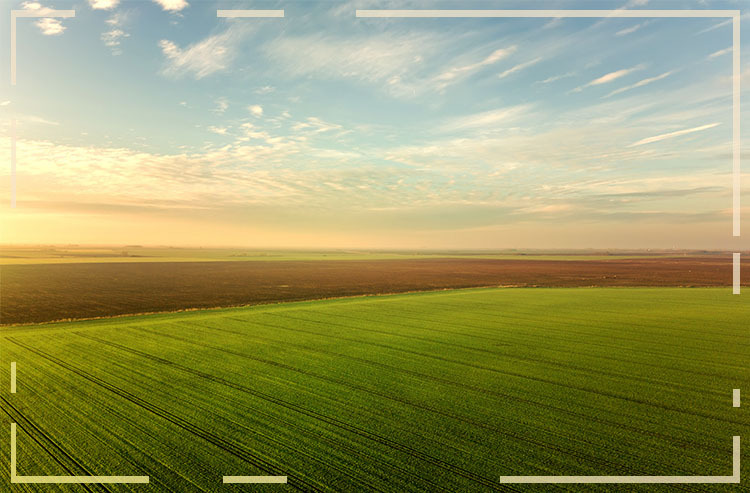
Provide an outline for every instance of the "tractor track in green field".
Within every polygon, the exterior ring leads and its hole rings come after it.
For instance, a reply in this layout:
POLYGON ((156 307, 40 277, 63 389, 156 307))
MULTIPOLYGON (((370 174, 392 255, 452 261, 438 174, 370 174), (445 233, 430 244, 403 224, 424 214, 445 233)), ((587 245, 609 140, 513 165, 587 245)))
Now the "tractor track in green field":
MULTIPOLYGON (((434 339, 424 338, 418 338, 411 336, 373 329, 369 329, 353 326, 357 330, 361 330, 367 332, 380 333, 387 335, 422 340, 439 344, 447 344, 434 339)), ((586 337, 590 337, 590 333, 567 329, 578 327, 578 325, 562 321, 555 324, 559 327, 565 328, 565 334, 577 334, 586 337)), ((382 323, 379 320, 348 316, 337 313, 329 316, 369 322, 382 323)), ((493 354, 499 353, 486 349, 460 345, 451 342, 450 344, 460 348, 493 354)), ((617 346, 587 341, 585 344, 622 350, 623 346, 617 346)), ((422 330, 439 333, 444 333, 454 335, 459 335, 459 332, 444 331, 426 327, 417 327, 422 330)), ((503 315, 503 319, 528 321, 528 318, 509 316, 503 315)), ((407 328, 414 329, 415 326, 389 321, 389 325, 401 326, 407 328)), ((630 342, 643 342, 637 339, 617 337, 611 337, 611 339, 626 340, 630 342)), ((476 329, 481 327, 462 323, 461 326, 476 329)), ((433 323, 442 323, 439 321, 429 320, 422 318, 417 320, 433 323)), ((332 323, 329 325, 335 325, 352 329, 352 326, 341 324, 332 323)), ((299 319, 301 320, 320 323, 320 320, 310 319, 299 319)), ((273 314, 269 313, 266 315, 271 315, 282 316, 292 318, 287 315, 273 314)), ((729 354, 733 354, 740 357, 744 354, 738 353, 724 353, 729 354)), ((565 316, 567 318, 583 322, 583 320, 565 316)), ((707 340, 703 339, 703 341, 716 343, 719 341, 707 340)), ((497 313, 488 313, 486 315, 497 316, 497 313)), ((693 359, 688 361, 702 362, 702 360, 693 359)), ((478 336, 489 340, 498 341, 495 339, 489 338, 478 336)), ((303 309, 296 312, 309 313, 303 309)), ((510 345, 503 343, 500 347, 506 347, 510 345)), ((471 337, 476 337, 472 334, 462 334, 471 337)), ((703 373, 708 376, 715 376, 715 374, 703 373)), ((661 353, 647 352, 647 354, 659 354, 661 353)), ((629 327, 637 324, 628 323, 629 327)), ((628 378, 638 378, 629 375, 628 378)), ((581 354, 579 353, 571 352, 571 354, 581 354)), ((399 313, 399 318, 403 318, 399 313)), ((482 328, 486 331, 486 326, 482 328)), ((531 347, 528 343, 526 347, 531 347)), ((662 366, 652 365, 662 368, 662 366)), ((692 374, 696 373, 691 371, 692 374)))
MULTIPOLYGON (((692 334, 705 334, 705 331, 684 330, 672 328, 670 329, 664 329, 674 332, 691 334, 691 339, 695 341, 707 343, 719 343, 722 341, 700 337, 694 337, 692 334)), ((570 314, 565 314, 565 323, 559 325, 570 327, 577 327, 570 322, 578 322, 582 324, 589 323, 589 319, 577 317, 570 314)), ((521 312, 516 309, 516 315, 509 315, 503 314, 504 318, 519 320, 528 320, 528 315, 534 315, 534 312, 521 312)), ((445 311, 454 312, 462 307, 459 305, 454 305, 443 303, 433 303, 434 306, 439 307, 444 306, 450 308, 445 311)), ((633 342, 642 342, 642 339, 618 336, 611 336, 611 339, 633 342)), ((595 313, 618 316, 622 316, 622 313, 598 309, 595 313)), ((647 325, 629 321, 627 326, 647 329, 652 328, 647 325)), ((486 314, 492 316, 497 316, 497 311, 481 312, 477 310, 477 314, 486 314)), ((492 307, 495 311, 497 307, 486 303, 475 302, 474 305, 485 306, 492 307)), ((565 331, 569 333, 585 335, 590 337, 590 333, 578 331, 565 331)), ((750 347, 750 343, 744 342, 738 342, 738 345, 750 347)), ((736 353, 731 352, 727 353, 739 356, 745 355, 742 353, 736 353)))
MULTIPOLYGON (((437 467, 497 490, 516 491, 514 488, 442 460, 409 446, 392 440, 386 437, 330 416, 300 406, 263 392, 258 391, 213 375, 199 371, 139 350, 86 335, 78 334, 82 336, 152 360, 200 377, 252 395, 266 401, 300 413, 308 417, 319 420, 362 437, 376 442, 432 464, 437 467)), ((276 362, 277 367, 287 366, 276 362)), ((146 329, 137 328, 142 331, 152 332, 146 329)), ((232 353, 229 349, 224 351, 232 353)))
MULTIPOLYGON (((531 405, 585 420, 608 425, 618 429, 625 430, 683 445, 687 445, 703 449, 708 452, 724 452, 724 448, 716 446, 709 446, 702 442, 683 440, 676 440, 674 437, 588 414, 579 413, 566 408, 542 403, 515 395, 504 393, 411 370, 333 351, 311 347, 287 341, 281 341, 253 334, 251 337, 256 340, 275 343, 282 347, 294 347, 309 353, 325 354, 341 358, 394 372, 417 377, 422 379, 452 386, 499 398, 531 405)), ((184 323, 215 331, 246 337, 249 333, 215 327, 198 325, 194 322, 184 322, 184 323)), ((168 335, 154 331, 147 331, 158 335, 171 338, 192 344, 223 351, 222 348, 197 343, 181 337, 168 335)), ((278 326, 254 322, 252 323, 272 328, 282 328, 278 326)), ((146 329, 130 327, 134 329, 146 331, 146 329)))
MULTIPOLYGON (((474 351, 523 362, 538 363, 549 366, 574 370, 594 375, 601 375, 616 378, 624 378, 650 384, 666 385, 671 388, 692 389, 692 386, 676 382, 665 382, 654 379, 604 370, 589 368, 583 366, 546 359, 500 353, 494 350, 454 343, 449 343, 429 338, 419 337, 374 329, 364 329, 355 325, 354 329, 413 340, 417 340, 454 347, 470 351, 474 351)), ((378 320, 361 317, 352 317, 336 313, 336 317, 358 321, 380 323, 378 320)), ((313 319, 298 319, 314 323, 323 323, 340 327, 352 327, 347 325, 328 321, 323 322, 313 319)), ((417 327, 421 330, 458 335, 458 333, 423 327, 417 327)), ((402 327, 414 330, 415 326, 390 321, 389 325, 402 327)), ((511 344, 504 344, 500 347, 507 347, 511 344)), ((494 340, 487 337, 481 337, 485 339, 494 340)), ((404 318, 400 313, 399 318, 404 318)), ((467 337, 475 337, 473 334, 467 337)))
MULTIPOLYGON (((524 343, 516 341, 509 343, 499 342, 496 338, 475 334, 467 334, 454 331, 423 327, 418 327, 419 329, 443 334, 454 335, 462 335, 468 337, 486 340, 491 342, 495 342, 497 347, 520 346, 528 348, 539 348, 539 342, 532 343, 524 343)), ((689 370, 676 367, 668 367, 644 361, 639 361, 638 365, 649 366, 655 368, 681 372, 693 376, 697 374, 710 377, 720 377, 720 373, 701 371, 693 369, 689 370)), ((444 320, 427 319, 424 317, 412 317, 404 316, 404 310, 400 310, 399 314, 399 318, 421 322, 428 322, 432 324, 438 324, 445 325, 444 320)), ((633 363, 632 360, 619 358, 606 354, 598 354, 594 356, 599 359, 604 359, 620 363, 633 363)), ((562 349, 558 347, 551 348, 547 345, 545 349, 553 349, 557 352, 579 356, 583 355, 592 356, 588 353, 562 349)), ((458 324, 452 324, 453 327, 460 327, 471 329, 487 330, 487 326, 474 325, 463 321, 458 324)), ((586 345, 613 349, 622 350, 622 346, 617 346, 608 344, 586 341, 586 345)), ((390 324, 413 328, 413 326, 393 322, 390 324)), ((513 318, 519 320, 528 320, 518 317, 511 317, 503 315, 504 318, 513 318)), ((680 385, 682 384, 670 382, 670 385, 680 385)), ((558 325, 566 325, 562 322, 558 322, 558 325)), ((633 378, 629 374, 627 378, 633 378)))
MULTIPOLYGON (((136 327, 130 327, 132 329, 173 339, 186 343, 208 348, 250 360, 302 374, 356 391, 362 392, 409 406, 416 409, 429 412, 490 431, 505 436, 546 449, 583 459, 589 463, 617 469, 621 472, 637 474, 633 469, 625 468, 615 462, 560 448, 543 441, 533 439, 518 433, 512 432, 469 418, 451 413, 429 406, 357 385, 335 378, 319 375, 311 371, 297 368, 279 362, 252 356, 225 348, 203 344, 199 344, 179 336, 161 334, 157 331, 136 327)), ((180 367, 180 365, 132 348, 86 335, 78 334, 84 337, 115 347, 128 352, 166 363, 172 366, 180 367)), ((578 438, 574 440, 589 446, 595 446, 592 442, 578 438)), ((562 435, 547 429, 547 432, 563 437, 562 435)), ((209 375, 213 381, 218 378, 209 375)), ((193 373, 192 369, 182 368, 193 373)), ((634 459, 639 458, 630 454, 634 459)), ((224 379, 219 379, 225 383, 224 379)))
MULTIPOLYGON (((178 364, 131 348, 126 348, 131 352, 168 365, 189 373, 253 395, 262 399, 320 420, 358 435, 401 451, 453 473, 497 490, 518 491, 513 488, 441 460, 408 446, 404 445, 372 432, 362 429, 339 420, 301 407, 272 396, 178 364)), ((86 372, 53 356, 25 345, 12 338, 7 338, 8 341, 18 345, 92 382, 109 390, 143 408, 210 442, 228 452, 274 474, 284 474, 279 470, 269 468, 247 459, 243 453, 235 453, 236 446, 146 401, 120 388, 86 372), (231 447, 227 447, 222 444, 228 443, 231 447)), ((289 476, 289 484, 301 489, 294 481, 295 476, 289 476)), ((310 487, 304 491, 322 491, 321 489, 310 487)), ((375 488, 368 482, 367 489, 371 491, 375 488)), ((125 350, 124 346, 119 348, 125 350)))
MULTIPOLYGON (((47 353, 29 346, 9 337, 6 340, 23 348, 93 383, 110 391, 149 412, 205 440, 228 453, 245 461, 273 475, 285 475, 283 469, 261 457, 248 451, 243 448, 216 435, 180 417, 113 384, 107 382, 75 366, 47 353)), ((300 490, 307 491, 325 491, 325 486, 313 484, 298 476, 286 474, 288 478, 288 484, 300 490)))
MULTIPOLYGON (((420 352, 386 344, 372 342, 351 338, 295 328, 276 326, 276 328, 304 333, 375 346, 442 361, 458 365, 484 370, 503 375, 515 377, 594 394, 623 400, 634 403, 656 407, 669 411, 682 413, 704 418, 707 418, 731 424, 740 425, 740 421, 735 420, 695 411, 619 394, 612 392, 603 391, 583 386, 564 384, 551 379, 526 375, 522 373, 509 371, 474 363, 461 361, 433 354, 420 352)), ((352 328, 343 324, 337 324, 293 317, 274 313, 273 315, 281 318, 327 325, 337 325, 347 328, 352 328)), ((226 318, 247 323, 258 323, 230 317, 226 318)), ((358 328, 357 330, 369 331, 371 329, 364 329, 358 328)))
MULTIPOLYGON (((52 437, 27 417, 3 396, 0 396, 3 411, 9 416, 12 421, 16 423, 18 428, 24 431, 46 454, 50 458, 64 469, 71 476, 79 475, 82 473, 85 475, 93 475, 85 466, 78 461, 69 453, 52 437), (78 471, 74 471, 68 464, 73 464, 78 471), (61 460, 62 456, 66 461, 61 460), (31 433, 27 430, 34 431, 31 433)), ((85 483, 80 485, 86 490, 93 493, 99 491, 112 492, 105 484, 96 484, 90 485, 85 483)))
MULTIPOLYGON (((253 409, 254 413, 265 417, 270 420, 283 425, 287 429, 293 429, 302 434, 308 435, 316 440, 322 441, 329 444, 365 459, 383 464, 406 475, 411 475, 412 472, 396 464, 387 462, 376 456, 367 455, 343 442, 331 439, 320 433, 311 432, 291 421, 280 418, 274 414, 261 411, 257 409, 253 409)), ((184 370, 172 362, 129 347, 107 341, 85 334, 76 331, 74 334, 102 344, 108 345, 115 348, 150 359, 150 360, 176 367, 177 369, 184 370)), ((265 438, 274 442, 283 447, 291 449, 298 453, 306 455, 313 460, 318 461, 318 459, 297 449, 291 448, 288 444, 265 435, 261 434, 265 438)), ((419 478, 436 490, 447 492, 452 491, 439 484, 425 477, 419 478)), ((352 476, 347 471, 339 470, 343 473, 357 480, 357 478, 352 476)), ((327 466, 337 469, 334 464, 326 463, 327 466)), ((371 490, 375 487, 368 483, 367 485, 371 490)), ((175 339, 182 340, 175 336, 175 339)))

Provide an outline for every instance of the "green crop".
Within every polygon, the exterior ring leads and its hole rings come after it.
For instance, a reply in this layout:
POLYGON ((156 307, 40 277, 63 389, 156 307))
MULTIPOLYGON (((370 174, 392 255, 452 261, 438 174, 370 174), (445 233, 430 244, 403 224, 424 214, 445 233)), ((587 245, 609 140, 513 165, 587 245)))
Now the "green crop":
MULTIPOLYGON (((727 289, 648 288, 544 289, 478 289, 355 298, 0 328, 0 406, 3 412, 0 454, 0 483, 5 491, 236 491, 243 486, 221 484, 223 476, 286 475, 289 484, 246 487, 248 491, 493 491, 615 491, 646 490, 608 485, 503 485, 502 475, 731 475, 732 435, 750 436, 750 416, 745 407, 732 408, 732 388, 750 389, 750 308, 727 289), (18 423, 18 475, 149 475, 149 485, 47 485, 9 484, 9 423, 18 423), (17 393, 9 394, 10 361, 17 363, 17 393)), ((710 491, 736 491, 739 485, 714 485, 710 491)), ((705 491, 707 485, 679 485, 680 490, 705 491)), ((667 486, 647 490, 672 491, 667 486)))

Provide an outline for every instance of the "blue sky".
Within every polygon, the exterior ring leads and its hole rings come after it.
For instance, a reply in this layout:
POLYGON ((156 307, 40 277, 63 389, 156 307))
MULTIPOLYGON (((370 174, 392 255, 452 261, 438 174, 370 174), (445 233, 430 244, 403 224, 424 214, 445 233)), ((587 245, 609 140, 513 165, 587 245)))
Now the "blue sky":
MULTIPOLYGON (((9 49, 0 52, 0 130, 3 135, 0 152, 9 156, 10 120, 17 121, 18 207, 2 209, 3 242, 90 243, 395 248, 737 248, 731 237, 731 24, 723 19, 355 19, 355 8, 652 8, 739 9, 740 2, 352 2, 216 2, 188 0, 2 2, 0 39, 8 39, 9 9, 76 9, 75 19, 18 20, 17 86, 9 85, 9 49), (216 8, 285 9, 284 19, 217 19, 216 8)), ((743 53, 741 67, 744 99, 750 86, 750 63, 743 53)), ((9 204, 9 166, 3 167, 0 199, 9 204)))

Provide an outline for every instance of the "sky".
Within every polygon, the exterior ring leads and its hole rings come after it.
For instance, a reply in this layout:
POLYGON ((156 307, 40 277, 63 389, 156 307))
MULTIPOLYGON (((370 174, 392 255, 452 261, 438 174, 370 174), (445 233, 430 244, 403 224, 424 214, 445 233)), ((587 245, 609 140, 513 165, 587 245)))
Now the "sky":
MULTIPOLYGON (((714 18, 678 19, 356 19, 356 8, 741 9, 740 1, 525 1, 464 2, 368 1, 29 0, 21 2, 0 1, 0 150, 0 242, 20 244, 121 244, 298 248, 433 249, 496 249, 645 248, 748 249, 750 242, 731 237, 732 21, 714 18), (9 10, 75 9, 75 18, 22 18, 17 21, 17 85, 10 85, 9 10), (216 9, 285 9, 285 18, 217 19, 216 9), (11 208, 11 121, 16 121, 16 208, 11 208)), ((743 40, 741 52, 742 98, 750 102, 750 46, 743 40)), ((743 200, 743 227, 750 236, 750 200, 743 200)), ((750 39, 747 8, 741 18, 744 40, 750 39)), ((750 170, 750 149, 743 143, 743 167, 750 170)), ((750 176, 745 172, 742 193, 746 198, 750 176)), ((741 131, 746 143, 750 124, 741 131)))

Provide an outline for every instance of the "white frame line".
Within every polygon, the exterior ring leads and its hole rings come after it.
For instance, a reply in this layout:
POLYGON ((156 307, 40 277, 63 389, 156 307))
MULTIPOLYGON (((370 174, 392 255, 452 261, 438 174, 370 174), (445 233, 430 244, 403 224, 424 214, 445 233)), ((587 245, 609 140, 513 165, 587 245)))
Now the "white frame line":
POLYGON ((274 483, 279 484, 287 484, 287 476, 223 476, 223 484, 270 484, 274 483))
POLYGON ((739 295, 741 291, 741 283, 740 285, 741 277, 741 253, 733 253, 733 295, 739 295))
MULTIPOLYGON (((59 17, 66 18, 75 17, 75 10, 60 10, 44 9, 42 13, 31 10, 11 10, 10 29, 10 68, 11 86, 16 86, 16 22, 17 18, 42 18, 59 17)), ((16 208, 16 120, 14 117, 11 122, 11 208, 16 208)))
POLYGON ((740 66, 740 16, 738 11, 733 17, 733 73, 732 77, 733 83, 733 118, 732 148, 733 162, 733 237, 740 237, 740 181, 741 177, 740 148, 740 66))
MULTIPOLYGON (((733 231, 733 236, 740 237, 740 114, 740 84, 739 71, 740 49, 740 34, 739 11, 733 10, 361 10, 357 9, 355 16, 359 18, 542 18, 622 17, 629 18, 656 17, 672 18, 689 17, 697 18, 714 17, 730 17, 733 21, 733 231)), ((740 436, 733 436, 732 476, 500 476, 500 483, 732 483, 740 483, 740 436)), ((149 483, 149 476, 17 476, 16 471, 17 458, 16 453, 16 423, 11 423, 11 453, 10 470, 12 483, 149 483)), ((16 86, 16 18, 75 17, 75 10, 46 10, 42 12, 23 10, 11 10, 11 85, 16 86)), ((284 10, 217 10, 217 18, 284 18, 284 10)), ((287 476, 223 476, 223 483, 287 483, 287 476)), ((15 208, 15 120, 13 120, 11 154, 12 180, 11 205, 15 208)), ((733 292, 739 295, 739 253, 733 253, 733 292)), ((11 393, 15 393, 15 362, 11 362, 11 393)), ((733 407, 739 407, 739 389, 733 389, 733 407)))
POLYGON ((551 10, 545 9, 523 10, 432 10, 428 9, 420 10, 397 9, 393 10, 383 9, 356 9, 356 17, 365 18, 550 18, 595 18, 618 17, 630 18, 657 17, 673 18, 680 17, 691 17, 698 18, 721 17, 739 18, 740 10, 629 10, 625 9, 611 10, 551 10))
POLYGON ((732 471, 732 476, 500 476, 500 483, 552 484, 563 483, 569 484, 573 483, 598 484, 602 483, 657 484, 680 484, 691 483, 695 484, 714 483, 740 483, 740 436, 733 436, 732 471))
POLYGON ((10 63, 11 85, 16 86, 16 18, 46 18, 59 17, 66 18, 75 17, 75 10, 60 10, 44 9, 40 12, 33 10, 11 10, 10 41, 10 63))
POLYGON ((265 10, 243 9, 217 9, 217 18, 281 18, 285 17, 285 10, 265 10))
POLYGON ((10 469, 11 483, 42 484, 58 483, 75 484, 81 484, 104 483, 112 484, 117 483, 149 483, 149 476, 20 476, 16 474, 17 457, 16 444, 17 440, 16 433, 16 423, 11 423, 10 449, 10 469))
POLYGON ((10 363, 10 393, 15 395, 16 391, 16 362, 14 361, 10 363))
POLYGON ((11 121, 10 163, 11 167, 11 180, 10 184, 11 190, 11 208, 16 208, 16 190, 17 186, 16 169, 16 131, 17 123, 16 118, 12 118, 11 121))

